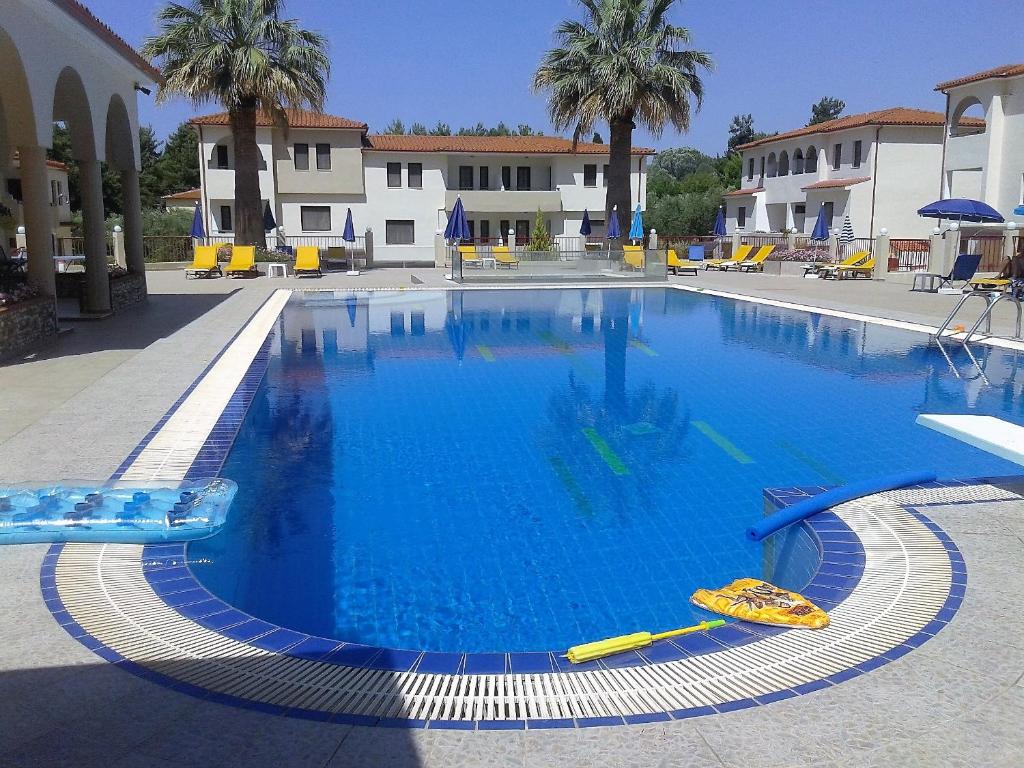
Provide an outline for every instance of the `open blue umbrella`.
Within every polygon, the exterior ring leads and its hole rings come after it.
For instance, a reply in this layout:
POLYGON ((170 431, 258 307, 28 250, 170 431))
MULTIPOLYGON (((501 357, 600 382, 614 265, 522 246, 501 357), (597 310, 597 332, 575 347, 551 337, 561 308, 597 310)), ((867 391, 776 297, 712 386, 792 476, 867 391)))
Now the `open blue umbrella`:
POLYGON ((1013 215, 1018 216, 1024 216, 1024 205, 1023 205, 1016 207, 1013 211, 1013 215))
POLYGON ((607 237, 610 241, 621 237, 621 232, 617 210, 617 206, 614 206, 611 213, 610 220, 608 224, 607 237))
POLYGON ((190 234, 192 238, 201 239, 199 240, 205 239, 205 233, 202 212, 200 204, 196 203, 194 211, 194 215, 190 234))
POLYGON ((643 240, 644 236, 644 227, 642 211, 639 203, 638 203, 634 212, 629 235, 630 240, 643 240))
POLYGON ((815 241, 827 241, 829 238, 829 232, 828 223, 826 219, 826 212, 825 205, 823 202, 820 207, 814 228, 811 235, 811 239, 815 241))
POLYGON ((263 224, 265 232, 269 232, 277 227, 276 222, 270 207, 269 202, 266 202, 263 214, 263 224))
POLYGON ((588 210, 585 209, 580 229, 580 234, 583 236, 590 236, 592 232, 592 228, 588 210))
POLYGON ((347 211, 346 220, 342 237, 347 242, 355 242, 355 235, 351 207, 347 211))
POLYGON ((976 200, 956 198, 937 201, 918 210, 918 214, 923 217, 982 223, 1001 223, 1005 220, 999 213, 986 203, 976 200))
POLYGON ((727 235, 725 222, 724 211, 723 207, 720 205, 717 215, 713 231, 713 235, 717 237, 724 237, 727 235))
POLYGON ((461 241, 470 239, 470 232, 463 204, 460 195, 456 201, 446 227, 444 235, 445 239, 452 241, 461 241))

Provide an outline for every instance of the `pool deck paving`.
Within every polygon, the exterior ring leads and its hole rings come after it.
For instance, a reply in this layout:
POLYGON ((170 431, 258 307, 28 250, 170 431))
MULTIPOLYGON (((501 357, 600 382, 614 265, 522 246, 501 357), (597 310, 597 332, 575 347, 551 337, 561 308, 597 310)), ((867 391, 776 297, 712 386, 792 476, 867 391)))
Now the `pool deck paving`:
MULTIPOLYGON (((1024 504, 1016 501, 929 507, 923 511, 952 535, 968 565, 966 600, 948 627, 915 651, 879 669, 824 690, 750 709, 668 723, 546 731, 461 731, 367 728, 274 716, 194 698, 128 674, 99 659, 58 626, 40 597, 39 571, 47 546, 0 547, 0 581, 6 609, 0 614, 0 766, 184 766, 188 765, 391 766, 737 766, 912 765, 1017 766, 1024 756, 1024 613, 1019 602, 1024 582, 1024 504)), ((233 280, 185 281, 181 272, 151 272, 148 304, 102 322, 79 322, 53 346, 30 358, 0 368, 0 471, 4 482, 108 477, 276 287, 423 288, 447 286, 440 269, 397 269, 372 271, 357 278, 331 274, 322 280, 233 280)), ((773 276, 704 273, 671 282, 937 326, 956 297, 908 293, 907 286, 869 281, 824 282, 773 276)), ((993 330, 1007 332, 1013 310, 1001 312, 993 330)))

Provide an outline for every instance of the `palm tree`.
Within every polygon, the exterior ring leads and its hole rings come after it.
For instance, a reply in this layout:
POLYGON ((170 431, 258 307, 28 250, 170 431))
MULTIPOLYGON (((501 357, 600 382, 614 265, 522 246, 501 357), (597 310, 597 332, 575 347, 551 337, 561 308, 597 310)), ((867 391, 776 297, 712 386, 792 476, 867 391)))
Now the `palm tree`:
POLYGON ((169 3, 158 15, 161 33, 148 39, 143 48, 144 55, 159 60, 165 80, 158 95, 159 101, 182 95, 197 107, 216 100, 227 110, 234 144, 236 241, 242 244, 262 244, 264 236, 259 176, 259 152, 255 135, 258 111, 270 115, 277 124, 287 127, 285 107, 322 109, 330 66, 323 35, 300 28, 296 20, 281 19, 285 0, 190 0, 169 3))
POLYGON ((638 121, 658 137, 668 122, 681 132, 689 130, 692 99, 699 110, 705 93, 699 70, 712 70, 713 64, 709 54, 687 48, 690 42, 689 30, 668 22, 667 15, 675 0, 578 0, 587 13, 585 21, 565 20, 556 29, 557 46, 545 55, 534 77, 534 90, 548 90, 548 111, 556 130, 565 130, 575 124, 574 143, 600 119, 610 123, 610 162, 606 208, 606 222, 615 206, 620 211, 620 224, 627 226, 632 205, 630 181, 632 134, 638 121))

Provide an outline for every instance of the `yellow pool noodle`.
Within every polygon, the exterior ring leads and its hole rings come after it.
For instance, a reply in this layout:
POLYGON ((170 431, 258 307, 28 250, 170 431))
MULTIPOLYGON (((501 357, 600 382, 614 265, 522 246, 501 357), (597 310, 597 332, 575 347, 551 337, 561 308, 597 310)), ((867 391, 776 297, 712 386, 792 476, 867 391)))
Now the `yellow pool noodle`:
POLYGON ((726 624, 724 620, 703 621, 698 625, 657 634, 653 634, 649 632, 640 632, 606 639, 576 646, 569 649, 567 657, 571 663, 580 663, 631 650, 635 650, 649 646, 656 640, 665 639, 695 632, 708 630, 726 624))

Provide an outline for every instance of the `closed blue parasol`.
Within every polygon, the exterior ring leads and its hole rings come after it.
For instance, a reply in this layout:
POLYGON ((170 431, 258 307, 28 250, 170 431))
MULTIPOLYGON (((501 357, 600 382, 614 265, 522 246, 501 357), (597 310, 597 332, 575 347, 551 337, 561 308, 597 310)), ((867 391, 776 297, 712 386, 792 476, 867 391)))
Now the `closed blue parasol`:
POLYGON ((269 232, 277 227, 276 222, 270 207, 269 202, 266 202, 263 214, 263 224, 265 232, 269 232))
POLYGON ((1005 220, 999 213, 986 203, 976 200, 956 198, 937 201, 918 210, 918 214, 923 217, 982 223, 1001 223, 1005 220))
POLYGON ((446 227, 444 237, 448 240, 461 241, 470 239, 470 233, 463 204, 460 195, 456 201, 446 227))
POLYGON ((712 235, 719 237, 724 237, 727 235, 725 222, 724 209, 720 205, 717 215, 712 235))
POLYGON ((828 223, 826 219, 826 212, 825 205, 823 202, 820 207, 814 228, 812 232, 811 239, 815 241, 827 241, 829 238, 829 232, 828 223))
POLYGON ((630 240, 643 240, 644 236, 644 227, 642 211, 639 203, 638 203, 634 212, 629 235, 630 240))
POLYGON ((355 236, 352 213, 351 208, 348 208, 342 238, 347 242, 355 242, 355 236))
POLYGON ((192 238, 201 239, 199 240, 205 239, 205 233, 203 221, 202 210, 199 203, 196 203, 194 211, 194 215, 190 234, 192 238))
POLYGON ((621 232, 617 210, 617 206, 614 206, 611 213, 607 231, 607 239, 612 240, 617 239, 621 237, 621 232))
POLYGON ((585 209, 580 229, 580 234, 583 236, 590 236, 592 232, 592 228, 588 210, 585 209))

